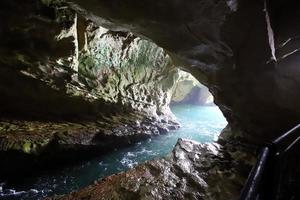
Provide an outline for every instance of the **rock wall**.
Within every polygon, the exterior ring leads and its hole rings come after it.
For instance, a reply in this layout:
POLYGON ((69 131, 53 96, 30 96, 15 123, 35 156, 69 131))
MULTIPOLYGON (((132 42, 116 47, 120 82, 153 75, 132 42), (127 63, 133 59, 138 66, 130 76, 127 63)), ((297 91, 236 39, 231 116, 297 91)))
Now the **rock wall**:
POLYGON ((138 37, 129 32, 113 31, 97 26, 92 22, 74 11, 61 1, 18 0, 14 1, 5 0, 1 3, 0 54, 0 156, 3 169, 0 176, 15 172, 22 168, 32 170, 33 164, 41 165, 43 159, 51 164, 51 158, 58 157, 62 161, 69 157, 79 157, 81 150, 83 158, 88 152, 103 152, 139 141, 152 136, 162 134, 179 127, 168 107, 171 97, 172 88, 178 78, 178 71, 165 51, 150 41, 138 37), (21 160, 26 167, 15 164, 21 160), (78 156, 71 156, 76 151, 78 156))
MULTIPOLYGON (((298 103, 300 98, 299 87, 299 27, 296 23, 300 19, 298 10, 300 6, 296 0, 281 1, 253 0, 255 1, 237 0, 213 1, 209 0, 192 0, 188 2, 184 0, 165 0, 156 2, 149 0, 142 1, 136 0, 88 0, 71 0, 70 6, 96 23, 112 30, 129 30, 152 40, 160 46, 167 50, 177 66, 181 66, 187 71, 192 73, 196 78, 209 87, 215 99, 215 103, 219 106, 230 125, 231 131, 224 131, 221 138, 228 142, 235 143, 231 148, 240 148, 240 142, 257 145, 266 144, 297 124, 300 119, 300 108, 298 103)), ((88 198, 99 195, 116 194, 115 199, 122 198, 118 192, 113 193, 110 191, 129 191, 125 199, 144 197, 169 198, 184 198, 191 199, 202 198, 196 194, 184 191, 176 193, 181 185, 168 186, 178 177, 172 172, 166 179, 163 174, 169 175, 168 170, 169 163, 164 161, 158 161, 159 167, 147 169, 144 164, 126 173, 111 177, 79 192, 66 197, 64 199, 75 199, 81 196, 88 198), (161 184, 158 190, 151 190, 151 185, 161 184), (138 179, 142 181, 141 185, 136 184, 138 179), (158 178, 152 178, 157 171, 158 178), (114 186, 110 187, 103 187, 110 184, 114 186), (143 184, 150 186, 143 188, 143 184), (124 183, 130 183, 129 187, 124 183), (134 182, 130 181, 133 176, 134 182)), ((197 177, 187 175, 198 190, 205 188, 200 186, 203 181, 197 177)), ((208 191, 202 191, 204 199, 211 199, 208 191)), ((225 160, 229 163, 236 163, 235 159, 240 155, 235 155, 233 159, 225 160)), ((226 180, 225 186, 229 181, 223 175, 217 183, 226 180)), ((218 197, 222 199, 236 199, 233 194, 228 197, 218 197)), ((197 169, 199 173, 206 171, 199 164, 197 169)), ((233 172, 232 180, 236 180, 237 172, 233 172)), ((177 167, 183 172, 184 165, 177 167)), ((234 186, 230 191, 238 191, 234 186)), ((227 154, 233 149, 226 149, 227 154)), ((216 177, 215 173, 211 178, 216 177)), ((218 191, 226 191, 222 189, 218 191)))
MULTIPOLYGON (((181 66, 208 87, 233 130, 221 135, 229 142, 243 141, 251 144, 265 144, 300 121, 299 63, 299 3, 295 1, 226 0, 222 1, 200 0, 192 0, 188 2, 184 0, 165 0, 161 1, 145 0, 72 0, 67 3, 57 0, 26 0, 2 0, 0 10, 1 35, 0 56, 0 108, 2 128, 0 142, 6 161, 13 156, 6 151, 29 153, 41 153, 49 144, 70 149, 75 147, 100 146, 105 149, 116 137, 128 144, 149 135, 167 131, 169 127, 168 110, 166 106, 170 100, 170 92, 177 76, 172 65, 181 66), (148 41, 154 41, 158 46, 148 41), (142 123, 144 129, 139 129, 142 123), (47 127, 46 131, 40 127, 47 127)), ((160 166, 167 166, 181 159, 175 156, 169 161, 157 161, 160 166)), ((197 184, 204 182, 196 177, 185 174, 197 184)), ((158 173, 163 172, 169 168, 163 167, 158 173)), ((158 181, 164 183, 160 173, 158 181)), ((178 165, 182 172, 185 166, 178 165)), ((226 149, 225 154, 233 151, 226 149)), ((133 174, 139 174, 136 168, 133 174)))
POLYGON ((168 157, 144 163, 131 170, 107 177, 85 188, 67 195, 59 197, 47 198, 49 200, 76 200, 80 199, 91 200, 98 200, 111 199, 116 200, 149 199, 161 200, 168 199, 173 200, 182 199, 195 200, 193 199, 222 200, 228 199, 233 200, 239 199, 239 195, 248 172, 255 160, 250 153, 245 148, 243 154, 236 149, 228 153, 229 148, 215 144, 202 144, 189 140, 179 139, 173 151, 168 157))
POLYGON ((171 100, 171 104, 190 104, 206 106, 209 105, 213 105, 213 97, 211 93, 209 92, 208 88, 203 85, 195 78, 190 74, 180 70, 179 74, 179 78, 173 88, 172 96, 171 100))
POLYGON ((73 0, 71 5, 96 23, 117 30, 129 30, 149 38, 165 49, 169 51, 178 66, 182 66, 204 84, 208 86, 221 110, 234 130, 245 132, 240 139, 252 143, 263 143, 274 138, 298 123, 300 118, 300 109, 298 103, 300 95, 298 90, 299 84, 298 79, 299 75, 298 58, 298 26, 294 24, 299 18, 297 10, 299 3, 293 0, 285 1, 265 1, 229 0, 225 1, 193 0, 187 3, 183 0, 174 1, 170 0, 155 2, 148 0, 141 3, 137 0, 113 0, 108 2, 104 0, 73 0))
POLYGON ((33 0, 26 4, 19 1, 3 1, 3 14, 7 18, 2 20, 1 36, 3 39, 1 47, 1 72, 2 95, 0 111, 2 115, 15 113, 18 117, 23 114, 32 115, 37 115, 54 114, 61 115, 70 113, 70 115, 96 114, 100 110, 92 107, 98 102, 98 107, 103 102, 110 104, 119 104, 125 108, 136 110, 154 115, 167 112, 170 99, 170 91, 178 76, 169 56, 160 48, 152 43, 126 32, 113 32, 101 27, 97 27, 92 23, 70 9, 63 3, 49 3, 49 6, 33 0), (28 16, 21 20, 15 16, 16 11, 28 16), (79 101, 69 103, 68 101, 79 101))
POLYGON ((178 78, 178 71, 174 66, 170 58, 163 49, 148 41, 135 36, 131 33, 117 32, 113 32, 101 27, 99 28, 91 23, 86 26, 86 35, 84 47, 79 54, 79 63, 78 67, 79 71, 79 80, 86 85, 90 90, 101 98, 108 102, 120 104, 142 112, 148 112, 152 116, 160 115, 169 113, 169 105, 173 87, 178 78))

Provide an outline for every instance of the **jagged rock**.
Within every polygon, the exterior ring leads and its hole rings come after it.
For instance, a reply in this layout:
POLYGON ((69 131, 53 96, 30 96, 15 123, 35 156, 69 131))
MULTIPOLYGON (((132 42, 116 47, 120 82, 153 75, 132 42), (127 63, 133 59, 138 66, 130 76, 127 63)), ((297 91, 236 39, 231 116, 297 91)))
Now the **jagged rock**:
POLYGON ((273 139, 297 124, 300 118, 300 111, 299 100, 300 94, 298 77, 300 72, 298 64, 299 54, 299 41, 298 36, 300 32, 297 22, 300 18, 298 10, 300 6, 299 2, 295 0, 281 1, 263 1, 229 0, 220 1, 204 0, 192 0, 188 2, 184 0, 165 0, 157 2, 146 0, 141 3, 137 0, 112 0, 108 2, 104 0, 72 0, 71 6, 79 12, 93 20, 96 24, 104 26, 112 30, 129 30, 135 33, 149 38, 170 53, 176 65, 191 73, 202 83, 208 86, 214 97, 216 103, 221 109, 231 126, 236 132, 241 131, 243 135, 241 139, 248 142, 261 144, 273 139))
POLYGON ((162 52, 168 52, 175 64, 190 72, 199 80, 207 85, 231 126, 237 132, 241 132, 241 140, 253 143, 264 143, 298 123, 300 110, 298 104, 298 85, 297 79, 299 72, 296 62, 298 41, 296 36, 299 31, 289 18, 298 19, 297 3, 270 2, 265 6, 264 2, 252 1, 218 1, 194 0, 188 3, 183 0, 176 1, 164 0, 162 4, 148 0, 143 5, 135 1, 92 1, 73 0, 67 4, 63 1, 46 1, 30 0, 26 2, 19 0, 6 0, 1 2, 1 29, 1 67, 0 80, 1 104, 0 111, 3 116, 30 118, 84 118, 98 115, 100 110, 106 114, 117 108, 108 105, 121 103, 124 110, 129 105, 141 111, 150 110, 153 116, 166 113, 169 98, 168 91, 175 80, 171 65, 169 65, 170 57, 162 52), (137 72, 137 77, 146 77, 137 84, 133 81, 124 67, 120 67, 121 60, 128 55, 128 62, 124 62, 126 66, 139 66, 141 59, 156 71, 150 74, 145 67, 137 68, 132 73, 137 72), (148 60, 138 54, 149 51, 157 53, 148 60), (102 43, 96 35, 101 32, 105 41, 113 41, 114 45, 102 43), (99 62, 98 55, 107 55, 109 62, 99 62), (167 51, 164 51, 146 40, 148 37, 167 51), (134 54, 129 54, 137 45, 143 50, 134 54), (102 44, 104 52, 96 48, 97 41, 102 44), (130 59, 137 59, 135 65, 130 63, 130 59), (153 59, 159 60, 157 69, 153 59), (98 69, 98 64, 109 66, 98 69), (147 79, 160 80, 158 84, 147 79), (102 25, 112 31, 98 27, 102 25), (91 70, 87 70, 90 65, 91 70))
MULTIPOLYGON (((24 163, 30 170, 32 159, 38 159, 49 154, 59 154, 60 150, 69 155, 74 151, 87 150, 96 148, 105 150, 130 144, 155 135, 165 134, 168 127, 177 128, 178 126, 168 106, 170 101, 172 89, 178 77, 178 71, 173 64, 169 55, 161 48, 151 42, 136 36, 129 32, 113 31, 97 26, 93 22, 71 9, 62 1, 50 1, 30 0, 26 2, 20 0, 12 1, 5 0, 1 2, 0 12, 4 17, 0 19, 2 25, 0 29, 1 42, 0 53, 0 91, 1 95, 0 104, 0 157, 5 158, 5 168, 10 171, 14 171, 15 163, 20 156, 31 157, 24 163), (15 13, 26 17, 21 19, 15 13), (168 123, 161 123, 162 119, 168 123), (147 125, 148 129, 143 128, 147 125)), ((3 176, 9 172, 2 171, 3 176)))
POLYGON ((171 200, 180 199, 213 199, 215 200, 238 199, 242 187, 245 180, 245 174, 244 169, 250 169, 255 160, 253 154, 242 149, 235 148, 234 154, 227 154, 229 146, 222 146, 216 143, 208 144, 201 144, 191 140, 179 139, 172 153, 164 159, 149 161, 129 171, 107 177, 88 187, 63 197, 55 197, 47 199, 74 200, 78 200, 82 199, 89 200, 112 200, 155 199, 167 199, 171 200))
POLYGON ((105 111, 108 115, 114 110, 127 109, 127 112, 134 111, 144 112, 148 115, 158 118, 158 114, 171 116, 168 106, 170 101, 172 88, 178 77, 178 71, 174 66, 170 58, 163 49, 153 43, 138 37, 129 32, 114 32, 96 25, 79 14, 69 8, 61 1, 47 1, 46 5, 37 0, 31 0, 26 3, 18 0, 14 1, 4 0, 2 4, 2 14, 6 16, 0 31, 1 37, 5 41, 1 47, 1 86, 0 91, 2 95, 0 108, 1 116, 36 118, 43 119, 48 118, 84 118, 101 114, 105 111), (19 20, 13 13, 19 12, 28 17, 19 20), (41 31, 48 29, 48 34, 41 35, 41 31), (13 36, 19 37, 17 42, 13 36), (29 47, 24 49, 25 43, 29 47), (36 88, 35 92, 30 88, 36 88), (14 93, 18 89, 18 94, 14 93))
POLYGON ((171 100, 171 104, 186 104, 205 105, 213 105, 213 97, 207 88, 203 85, 194 77, 190 74, 183 71, 179 72, 179 78, 173 88, 173 92, 171 100))
MULTIPOLYGON (((299 61, 299 2, 294 1, 200 0, 165 0, 159 1, 141 0, 71 0, 67 3, 62 0, 2 0, 0 10, 0 43, 0 116, 3 123, 8 123, 1 127, 1 144, 4 154, 10 158, 14 154, 6 154, 9 149, 23 153, 21 159, 27 155, 39 154, 51 140, 52 136, 59 139, 59 144, 72 149, 78 145, 85 146, 97 141, 112 142, 102 138, 107 136, 120 137, 123 133, 132 134, 125 126, 130 124, 124 117, 115 129, 103 129, 103 134, 95 136, 104 123, 115 123, 113 116, 114 112, 127 114, 136 111, 154 123, 164 118, 172 118, 167 106, 170 100, 169 92, 177 79, 175 66, 180 66, 191 73, 204 84, 208 86, 230 125, 234 135, 222 134, 223 140, 243 141, 253 144, 265 144, 298 123, 300 118, 299 61), (42 121, 53 122, 57 125, 81 121, 91 123, 95 122, 100 117, 102 122, 89 132, 86 126, 79 130, 61 131, 60 127, 53 128, 59 133, 47 132, 47 136, 36 134, 23 134, 17 135, 24 124, 38 124, 42 121), (22 122, 17 125, 11 123, 19 120, 22 122)), ((235 198, 237 189, 241 186, 238 170, 243 168, 236 159, 248 160, 242 153, 233 153, 236 147, 223 150, 216 147, 183 144, 178 146, 171 158, 150 162, 126 173, 107 178, 98 184, 104 188, 96 186, 97 190, 87 189, 80 193, 85 196, 85 191, 100 197, 133 199, 142 195, 145 199, 154 197, 187 198, 221 198, 220 191, 227 199, 235 198), (209 162, 198 163, 204 160, 193 156, 197 150, 200 156, 203 149, 209 162), (219 164, 213 165, 216 158, 221 160, 219 164), (217 150, 221 153, 214 154, 212 150, 217 150), (128 181, 125 174, 134 180, 128 181)), ((149 128, 150 131, 137 130, 143 119, 129 127, 145 135, 158 133, 158 127, 149 128)), ((34 126, 34 130, 29 132, 42 132, 34 126)), ((136 114, 133 121, 137 121, 136 114)))
POLYGON ((42 167, 51 167, 56 159, 64 163, 90 156, 95 154, 106 153, 111 150, 129 145, 156 135, 165 134, 164 130, 170 127, 177 129, 180 126, 175 122, 170 122, 167 124, 158 122, 154 122, 137 113, 130 115, 116 115, 111 119, 94 121, 52 122, 30 121, 20 121, 14 120, 4 121, 0 121, 1 130, 0 131, 0 143, 1 171, 0 178, 7 177, 28 171, 29 172, 42 167), (136 124, 136 120, 139 115, 140 124, 136 124), (22 160, 23 165, 16 164, 22 160))

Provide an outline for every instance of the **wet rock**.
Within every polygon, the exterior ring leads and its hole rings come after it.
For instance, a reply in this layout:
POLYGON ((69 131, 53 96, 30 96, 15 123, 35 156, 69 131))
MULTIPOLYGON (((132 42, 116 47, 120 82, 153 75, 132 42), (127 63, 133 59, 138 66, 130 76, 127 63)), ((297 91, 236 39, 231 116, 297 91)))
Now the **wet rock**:
POLYGON ((133 199, 140 197, 162 199, 174 198, 181 199, 221 198, 234 199, 237 189, 240 184, 239 172, 245 165, 239 159, 250 160, 235 146, 229 146, 228 141, 243 141, 252 144, 264 144, 299 123, 300 113, 299 99, 300 95, 299 84, 299 25, 299 4, 295 1, 266 1, 233 1, 185 0, 166 0, 160 1, 146 0, 141 3, 137 0, 89 0, 70 0, 67 5, 64 1, 50 0, 2 0, 0 8, 1 39, 0 52, 0 111, 3 124, 1 128, 1 147, 5 157, 1 162, 14 157, 20 163, 46 151, 50 144, 59 149, 68 150, 84 149, 93 146, 105 147, 119 141, 128 143, 141 138, 167 130, 168 126, 157 124, 153 127, 149 124, 161 121, 162 116, 172 117, 167 106, 170 101, 170 91, 178 78, 175 66, 180 66, 189 71, 198 79, 208 86, 229 123, 235 135, 222 135, 222 146, 194 145, 189 142, 179 142, 170 158, 154 161, 117 176, 110 177, 99 184, 106 187, 93 191, 103 195, 107 194, 106 198, 133 199), (135 115, 128 118, 113 118, 115 112, 135 115), (144 114, 147 119, 139 119, 135 112, 144 114), (145 131, 142 127, 143 121, 150 127, 145 131), (127 182, 125 174, 135 180, 127 182), (45 125, 51 124, 50 128, 41 128, 45 125), (147 38, 153 40, 156 44, 149 42, 147 38), (117 190, 113 194, 110 189, 117 190), (21 152, 21 157, 15 155, 21 152))
MULTIPOLYGON (((149 161, 136 167, 129 171, 107 177, 88 187, 63 197, 55 197, 47 199, 76 200, 82 199, 91 200, 99 200, 110 199, 115 200, 122 199, 124 200, 139 199, 206 199, 225 200, 230 199, 234 200, 239 198, 240 191, 247 176, 240 171, 239 165, 247 160, 255 161, 253 154, 241 147, 239 151, 236 151, 237 155, 232 155, 228 154, 227 147, 215 143, 209 144, 201 144, 194 141, 183 139, 179 139, 172 153, 165 158, 157 160, 149 161)), ((251 165, 248 165, 248 170, 251 170, 251 165)))
POLYGON ((220 1, 198 0, 192 0, 188 2, 184 0, 165 0, 158 2, 146 0, 141 3, 137 0, 112 0, 108 2, 104 0, 91 1, 79 0, 72 0, 72 7, 91 19, 97 24, 116 30, 129 30, 149 38, 169 52, 176 65, 191 73, 202 83, 206 85, 212 93, 216 103, 220 108, 231 126, 236 132, 241 131, 244 141, 251 143, 263 144, 275 138, 299 123, 300 113, 299 98, 300 94, 298 78, 300 74, 299 65, 299 38, 300 30, 296 22, 300 20, 299 11, 300 3, 294 0, 284 1, 257 1, 235 0, 220 1))
MULTIPOLYGON (((1 169, 0 177, 16 176, 20 173, 31 172, 40 168, 55 167, 55 161, 63 164, 96 155, 107 153, 115 148, 119 148, 130 145, 145 139, 162 134, 164 133, 159 131, 159 127, 166 127, 165 123, 151 121, 146 116, 136 113, 137 114, 123 115, 125 114, 116 115, 105 120, 97 119, 86 121, 79 121, 68 122, 64 121, 56 122, 5 120, 0 121, 0 126, 5 128, 0 130, 0 147, 1 169), (137 126, 136 121, 137 116, 140 122, 137 126), (17 165, 20 161, 24 165, 17 165)), ((169 125, 176 126, 175 121, 169 125)))
POLYGON ((168 126, 168 129, 171 130, 175 130, 179 128, 180 126, 179 125, 175 126, 176 125, 174 125, 168 126))
POLYGON ((69 119, 87 118, 115 112, 131 112, 136 111, 144 113, 150 117, 158 118, 158 115, 171 115, 168 106, 171 96, 172 88, 177 79, 178 72, 168 54, 154 43, 136 36, 129 32, 113 31, 97 25, 88 19, 71 9, 62 1, 47 1, 31 0, 25 4, 21 0, 11 1, 6 0, 1 2, 1 13, 6 16, 6 20, 1 21, 0 35, 4 42, 1 46, 0 63, 1 63, 0 92, 2 96, 0 109, 2 117, 21 118, 29 119, 33 118, 46 120, 69 119), (26 18, 20 19, 11 13, 22 13, 26 18), (40 34, 44 30, 48 30, 46 34, 40 34), (34 92, 31 88, 35 88, 34 92))
POLYGON ((158 131, 162 134, 165 134, 169 132, 169 129, 165 127, 158 127, 158 131))
POLYGON ((0 34, 1 38, 0 53, 0 159, 5 161, 6 171, 1 172, 0 176, 21 166, 15 164, 18 159, 22 159, 29 170, 35 164, 39 165, 40 159, 49 156, 48 160, 54 157, 73 157, 74 152, 91 152, 96 149, 100 152, 108 151, 113 148, 131 144, 144 139, 167 132, 168 126, 177 127, 169 107, 172 88, 177 79, 178 70, 174 66, 170 56, 160 47, 153 43, 130 32, 118 31, 113 31, 97 25, 93 22, 71 8, 63 1, 50 1, 30 0, 26 2, 19 0, 5 0, 0 3, 1 22, 0 34), (26 16, 20 19, 19 15, 26 16))

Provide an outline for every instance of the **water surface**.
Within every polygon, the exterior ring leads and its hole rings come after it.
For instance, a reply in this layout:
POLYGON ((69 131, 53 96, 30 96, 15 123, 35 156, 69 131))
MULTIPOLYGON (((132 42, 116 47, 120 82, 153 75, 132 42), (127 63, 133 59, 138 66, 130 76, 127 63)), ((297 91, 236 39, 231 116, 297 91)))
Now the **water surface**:
POLYGON ((65 194, 91 184, 96 180, 103 177, 129 169, 144 161, 162 157, 171 152, 179 137, 195 140, 202 143, 216 140, 220 132, 227 124, 227 123, 220 110, 215 106, 207 106, 207 107, 191 105, 176 105, 171 108, 181 125, 180 129, 173 131, 166 135, 162 135, 136 144, 130 147, 114 151, 104 156, 100 156, 91 160, 82 162, 73 166, 53 171, 48 171, 35 177, 28 178, 18 183, 0 183, 0 199, 19 200, 19 199, 32 200, 41 199, 46 196, 51 196, 57 194, 65 194))

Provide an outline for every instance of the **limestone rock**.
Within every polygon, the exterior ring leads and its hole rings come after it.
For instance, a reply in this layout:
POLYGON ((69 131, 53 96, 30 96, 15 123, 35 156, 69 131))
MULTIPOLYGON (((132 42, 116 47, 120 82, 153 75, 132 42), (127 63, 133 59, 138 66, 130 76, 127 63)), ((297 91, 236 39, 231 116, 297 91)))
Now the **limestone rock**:
POLYGON ((227 154, 229 146, 221 146, 215 143, 209 144, 201 144, 191 140, 179 139, 173 151, 168 157, 159 160, 149 161, 126 172, 110 176, 99 181, 95 184, 81 190, 72 193, 63 197, 55 197, 47 199, 74 200, 78 200, 82 199, 89 200, 119 200, 148 199, 146 200, 167 199, 171 200, 180 199, 185 199, 189 200, 196 199, 206 199, 223 200, 230 199, 234 200, 239 198, 240 191, 246 178, 244 170, 248 171, 255 160, 252 153, 243 151, 242 148, 234 150, 234 154, 227 154))
POLYGON ((173 92, 171 100, 171 104, 177 104, 179 103, 184 104, 205 105, 213 105, 213 97, 207 88, 203 85, 195 78, 190 74, 186 72, 180 70, 179 74, 179 78, 176 82, 175 86, 173 88, 173 92))
POLYGON ((0 50, 0 157, 6 163, 1 165, 9 171, 2 170, 0 176, 16 170, 19 166, 15 164, 20 157, 24 157, 24 164, 30 171, 32 165, 44 163, 40 159, 50 154, 54 157, 62 155, 66 157, 75 152, 85 152, 100 148, 100 152, 109 150, 109 148, 121 147, 155 135, 164 134, 170 129, 175 129, 179 126, 169 109, 172 89, 178 77, 178 71, 173 64, 169 55, 161 48, 152 42, 134 35, 130 32, 112 31, 96 25, 91 21, 70 8, 65 2, 60 0, 50 1, 31 0, 27 1, 18 0, 14 1, 5 0, 1 2, 0 13, 4 16, 0 20, 1 25, 0 30, 1 43, 0 50))
POLYGON ((243 133, 243 140, 252 143, 260 144, 271 140, 299 123, 300 113, 299 99, 300 95, 298 76, 300 72, 298 63, 299 55, 299 43, 298 36, 300 32, 297 22, 300 18, 298 10, 300 5, 296 0, 280 1, 263 1, 229 0, 220 1, 204 0, 192 0, 188 2, 184 0, 165 0, 157 2, 146 0, 141 3, 137 0, 113 0, 109 1, 103 0, 72 0, 72 7, 76 9, 91 19, 97 24, 107 27, 112 30, 129 30, 150 39, 170 53, 176 65, 191 73, 201 82, 207 86, 214 96, 215 102, 220 108, 232 128, 243 133))

